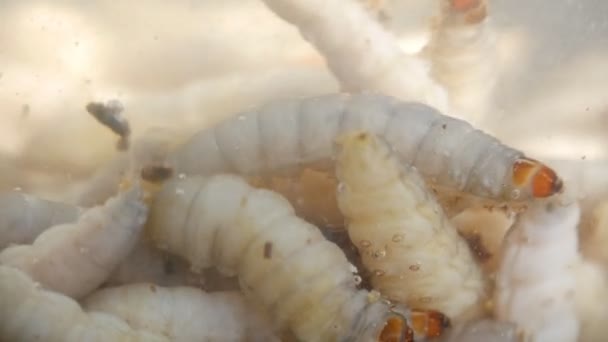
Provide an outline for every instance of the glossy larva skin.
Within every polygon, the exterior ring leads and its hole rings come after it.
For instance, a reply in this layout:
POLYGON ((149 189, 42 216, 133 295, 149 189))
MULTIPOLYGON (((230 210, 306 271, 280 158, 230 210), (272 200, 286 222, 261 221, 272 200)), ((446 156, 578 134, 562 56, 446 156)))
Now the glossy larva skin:
POLYGON ((31 245, 19 245, 10 247, 0 252, 0 263, 21 269, 44 287, 75 298, 84 296, 102 284, 116 267, 126 258, 139 238, 142 227, 146 220, 148 209, 141 199, 141 190, 137 186, 128 191, 118 195, 107 201, 104 205, 88 209, 74 222, 57 225, 48 229, 38 236, 31 245))
POLYGON ((121 342, 169 342, 167 338, 142 331, 132 329, 125 321, 108 314, 92 312, 84 312, 77 302, 67 296, 44 289, 23 272, 11 267, 0 265, 0 340, 27 342, 34 341, 57 342, 79 342, 83 341, 98 342, 114 341, 121 342))
POLYGON ((515 188, 517 199, 524 200, 532 197, 530 186, 519 188, 513 184, 513 163, 524 154, 502 144, 498 140, 475 129, 466 122, 443 115, 429 106, 418 103, 405 103, 384 95, 368 94, 355 95, 335 94, 273 103, 256 110, 238 115, 212 128, 200 132, 170 155, 169 162, 178 173, 207 175, 225 172, 236 172, 244 175, 298 171, 305 165, 325 170, 333 168, 335 153, 334 139, 344 132, 355 130, 364 130, 382 137, 391 145, 403 162, 414 165, 423 176, 434 183, 478 196, 501 200, 513 200, 515 188))
POLYGON ((48 201, 26 193, 20 192, 6 192, 0 194, 0 251, 11 244, 28 244, 34 241, 34 239, 50 226, 75 221, 82 211, 80 208, 59 202, 48 201))
POLYGON ((495 301, 495 314, 498 319, 516 323, 526 340, 538 342, 551 341, 578 341, 579 325, 575 309, 576 268, 580 261, 577 239, 577 225, 579 221, 580 211, 577 203, 565 205, 555 202, 541 202, 533 204, 519 218, 515 225, 506 236, 503 248, 500 266, 496 278, 495 301))
POLYGON ((189 260, 195 270, 214 266, 226 274, 238 274, 243 292, 250 298, 261 304, 279 327, 289 327, 298 339, 304 341, 374 341, 390 314, 388 304, 370 296, 367 291, 357 289, 350 264, 339 247, 326 240, 316 227, 295 216, 293 207, 281 196, 271 191, 253 188, 238 176, 221 175, 208 178, 189 177, 168 182, 157 195, 153 205, 147 229, 160 246, 189 260))
POLYGON ((337 158, 336 174, 340 183, 338 193, 338 204, 346 219, 348 232, 352 242, 358 248, 364 266, 370 272, 373 287, 391 300, 418 308, 439 310, 455 321, 471 318, 480 313, 482 301, 485 296, 485 282, 468 246, 445 216, 441 208, 415 169, 403 166, 385 143, 373 135, 365 132, 344 133, 338 140, 340 151, 337 158))
POLYGON ((239 292, 222 292, 206 293, 197 288, 185 287, 161 287, 146 283, 139 283, 99 290, 84 300, 83 307, 88 311, 95 311, 108 313, 125 320, 135 329, 139 329, 166 336, 172 341, 176 342, 205 341, 249 341, 270 342, 279 340, 273 333, 268 320, 264 314, 247 303, 244 297, 239 292))
POLYGON ((402 50, 397 39, 374 20, 361 4, 348 0, 264 0, 265 4, 279 17, 298 28, 304 39, 311 43, 324 57, 330 70, 340 83, 342 90, 352 92, 366 91, 370 90, 394 96, 403 100, 423 102, 441 110, 448 110, 447 96, 444 89, 434 81, 430 74, 428 62, 419 57, 405 54, 402 50))

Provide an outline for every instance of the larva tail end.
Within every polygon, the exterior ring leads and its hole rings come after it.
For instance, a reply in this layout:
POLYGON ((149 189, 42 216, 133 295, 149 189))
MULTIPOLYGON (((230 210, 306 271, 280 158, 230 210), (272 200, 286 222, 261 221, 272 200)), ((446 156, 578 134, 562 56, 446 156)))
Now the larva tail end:
POLYGON ((563 189, 563 182, 556 173, 556 172, 547 166, 535 160, 527 158, 519 158, 513 165, 513 183, 518 187, 530 186, 533 197, 538 198, 545 198, 561 192, 563 189))
POLYGON ((449 318, 440 312, 431 310, 412 310, 411 317, 412 330, 418 335, 432 338, 441 336, 446 329, 450 326, 449 318))
POLYGON ((393 316, 387 319, 386 323, 379 336, 377 340, 379 342, 414 342, 414 331, 409 327, 405 318, 399 315, 400 316, 393 316))

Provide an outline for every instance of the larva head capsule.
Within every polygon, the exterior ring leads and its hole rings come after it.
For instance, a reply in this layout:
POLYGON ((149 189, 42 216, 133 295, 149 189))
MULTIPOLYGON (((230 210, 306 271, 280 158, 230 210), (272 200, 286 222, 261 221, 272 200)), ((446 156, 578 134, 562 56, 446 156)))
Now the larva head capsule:
POLYGON ((450 326, 449 320, 446 316, 439 312, 431 310, 407 310, 401 307, 397 313, 393 311, 393 315, 387 318, 384 326, 381 330, 376 342, 408 342, 423 341, 429 338, 433 338, 441 336, 445 330, 450 326))
MULTIPOLYGON (((543 198, 551 196, 561 192, 563 188, 563 183, 554 170, 536 160, 523 157, 516 160, 513 165, 512 174, 512 182, 514 186, 513 193, 519 195, 521 191, 526 191, 530 193, 531 197, 536 198, 543 198)), ((516 200, 517 198, 511 198, 516 200)), ((518 197, 520 196, 511 196, 518 197)))

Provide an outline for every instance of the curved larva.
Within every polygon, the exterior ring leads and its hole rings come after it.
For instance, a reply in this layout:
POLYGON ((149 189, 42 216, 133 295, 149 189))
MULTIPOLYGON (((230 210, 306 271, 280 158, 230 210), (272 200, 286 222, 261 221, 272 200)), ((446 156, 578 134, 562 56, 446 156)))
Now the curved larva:
POLYGON ((272 191, 253 188, 238 176, 219 175, 208 179, 192 177, 170 181, 156 195, 147 227, 148 231, 160 246, 189 260, 195 270, 214 266, 227 275, 237 274, 245 294, 262 305, 279 327, 289 327, 298 339, 305 341, 385 341, 390 334, 426 333, 431 335, 438 334, 443 324, 441 314, 417 313, 418 318, 436 323, 433 327, 411 326, 412 313, 402 307, 397 315, 387 303, 363 290, 357 290, 352 268, 340 248, 325 239, 317 228, 294 215, 294 210, 287 200, 272 191))
POLYGON ((0 194, 0 251, 11 244, 30 244, 41 233, 49 227, 55 225, 75 221, 82 211, 80 208, 59 202, 48 201, 29 194, 21 192, 6 192, 0 194))
POLYGON ((351 92, 366 91, 373 91, 387 94, 406 100, 423 102, 441 110, 448 110, 446 91, 431 78, 427 62, 420 58, 405 54, 401 49, 396 39, 368 14, 362 5, 350 0, 264 0, 265 4, 278 16, 297 27, 305 39, 315 46, 324 57, 330 70, 339 81, 343 90, 351 92))
POLYGON ((0 340, 26 342, 35 341, 58 342, 79 342, 83 341, 98 342, 112 341, 123 342, 169 342, 167 338, 142 331, 132 329, 126 322, 108 314, 98 313, 87 313, 83 311, 76 301, 66 296, 43 289, 23 272, 14 268, 0 265, 0 340))
POLYGON ((434 31, 430 42, 424 52, 432 64, 431 70, 433 78, 437 80, 446 88, 452 111, 461 115, 474 122, 479 122, 486 113, 488 105, 497 77, 497 55, 495 38, 492 23, 487 15, 487 0, 458 1, 450 0, 441 0, 441 11, 440 20, 434 31))
POLYGON ((208 341, 258 341, 263 342, 280 341, 274 334, 268 319, 264 314, 247 303, 242 295, 237 292, 225 292, 205 293, 199 289, 187 287, 175 287, 167 288, 154 285, 141 283, 99 290, 84 300, 83 307, 88 311, 96 311, 108 313, 127 321, 134 328, 166 336, 173 342, 208 341))
POLYGON ((374 288, 390 299, 413 307, 440 310, 453 320, 468 318, 481 312, 485 291, 484 279, 467 245, 447 219, 415 169, 403 167, 384 142, 367 132, 354 132, 345 134, 337 139, 341 150, 338 155, 336 172, 339 182, 338 203, 347 220, 348 233, 353 244, 358 248, 364 267, 372 273, 371 281, 374 288))
POLYGON ((141 200, 141 191, 138 186, 107 201, 104 205, 86 210, 76 222, 57 225, 45 231, 30 245, 20 245, 7 248, 0 253, 0 263, 21 269, 42 285, 48 288, 75 298, 85 295, 103 283, 117 265, 126 258, 139 238, 140 232, 146 220, 148 210, 141 200))
POLYGON ((577 228, 580 212, 578 204, 544 203, 533 203, 520 217, 505 239, 499 270, 496 277, 495 300, 495 314, 498 319, 516 323, 528 341, 577 341, 579 325, 575 309, 575 268, 579 262, 577 228))
POLYGON ((235 172, 246 175, 283 171, 292 172, 306 166, 324 170, 331 169, 335 155, 334 139, 341 134, 354 130, 364 130, 384 138, 395 150, 403 162, 414 165, 422 175, 434 183, 478 196, 502 200, 523 200, 535 197, 549 196, 561 190, 561 182, 555 173, 544 165, 526 158, 521 152, 501 144, 498 140, 475 129, 466 122, 443 115, 432 108, 418 103, 405 103, 384 95, 368 94, 357 95, 336 94, 304 99, 276 102, 225 121, 214 127, 200 132, 170 154, 169 163, 178 173, 207 175, 224 172, 235 172))

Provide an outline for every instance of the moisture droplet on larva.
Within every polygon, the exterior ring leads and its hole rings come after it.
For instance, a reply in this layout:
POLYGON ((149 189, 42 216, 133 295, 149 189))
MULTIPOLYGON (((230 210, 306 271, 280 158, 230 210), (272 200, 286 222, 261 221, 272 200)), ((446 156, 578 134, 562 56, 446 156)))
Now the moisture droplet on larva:
POLYGON ((399 234, 395 234, 392 238, 391 240, 396 243, 401 242, 403 239, 404 238, 403 235, 399 234))
POLYGON ((360 246, 363 248, 369 248, 371 246, 371 242, 367 240, 364 240, 360 241, 360 246))
POLYGON ((510 195, 513 200, 514 198, 514 200, 519 198, 520 196, 520 191, 519 189, 516 189, 512 190, 510 195))
POLYGON ((377 259, 382 258, 386 256, 386 250, 382 249, 383 250, 377 250, 372 253, 372 256, 377 259))

